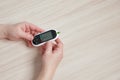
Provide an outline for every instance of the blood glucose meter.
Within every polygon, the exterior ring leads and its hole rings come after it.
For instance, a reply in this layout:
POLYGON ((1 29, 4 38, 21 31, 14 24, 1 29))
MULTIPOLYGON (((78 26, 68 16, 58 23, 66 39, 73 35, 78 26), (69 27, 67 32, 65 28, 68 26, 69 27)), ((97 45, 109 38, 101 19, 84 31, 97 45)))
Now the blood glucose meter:
POLYGON ((37 35, 35 35, 33 40, 32 41, 32 45, 38 47, 36 46, 40 46, 44 44, 48 41, 55 40, 57 39, 60 32, 56 32, 55 30, 49 30, 42 33, 38 33, 37 35))

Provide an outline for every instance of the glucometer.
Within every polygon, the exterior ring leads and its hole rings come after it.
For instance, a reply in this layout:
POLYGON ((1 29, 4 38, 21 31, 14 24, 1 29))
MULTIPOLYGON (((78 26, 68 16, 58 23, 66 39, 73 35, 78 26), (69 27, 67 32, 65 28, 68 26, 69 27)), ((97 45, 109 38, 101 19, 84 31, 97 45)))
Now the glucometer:
POLYGON ((41 33, 37 33, 39 34, 35 35, 33 40, 32 41, 32 45, 38 47, 36 46, 40 46, 44 44, 48 41, 55 40, 57 39, 60 32, 58 32, 54 30, 49 30, 41 33))

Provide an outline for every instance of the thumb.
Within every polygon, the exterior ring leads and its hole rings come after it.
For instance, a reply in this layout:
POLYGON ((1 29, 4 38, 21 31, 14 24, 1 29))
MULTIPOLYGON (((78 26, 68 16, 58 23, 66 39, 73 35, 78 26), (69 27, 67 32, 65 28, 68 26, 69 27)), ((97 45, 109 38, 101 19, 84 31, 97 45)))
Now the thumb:
POLYGON ((45 46, 45 53, 48 54, 52 52, 52 43, 50 41, 46 43, 45 46))
POLYGON ((27 40, 33 40, 33 35, 32 35, 29 33, 24 33, 24 31, 21 35, 21 38, 23 38, 27 40))

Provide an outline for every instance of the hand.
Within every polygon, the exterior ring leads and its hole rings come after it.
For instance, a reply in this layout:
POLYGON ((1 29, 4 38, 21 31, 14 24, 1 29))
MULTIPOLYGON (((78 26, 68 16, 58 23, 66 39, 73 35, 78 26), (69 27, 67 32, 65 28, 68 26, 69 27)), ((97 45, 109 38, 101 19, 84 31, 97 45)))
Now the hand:
POLYGON ((59 38, 56 40, 55 39, 55 44, 51 43, 53 42, 48 42, 44 45, 42 47, 42 61, 41 59, 42 63, 41 66, 41 71, 38 79, 36 80, 52 80, 53 75, 57 67, 61 61, 63 57, 63 44, 59 38))
POLYGON ((63 56, 63 44, 59 38, 55 40, 55 42, 56 43, 48 42, 44 45, 42 47, 42 65, 43 67, 53 69, 51 68, 56 69, 61 60, 63 56))
POLYGON ((4 25, 5 34, 7 39, 12 40, 18 40, 23 39, 27 41, 25 42, 27 42, 29 46, 31 46, 31 42, 30 42, 33 38, 33 36, 39 32, 43 32, 44 30, 30 23, 26 22, 20 22, 22 23, 12 24, 8 24, 4 25))

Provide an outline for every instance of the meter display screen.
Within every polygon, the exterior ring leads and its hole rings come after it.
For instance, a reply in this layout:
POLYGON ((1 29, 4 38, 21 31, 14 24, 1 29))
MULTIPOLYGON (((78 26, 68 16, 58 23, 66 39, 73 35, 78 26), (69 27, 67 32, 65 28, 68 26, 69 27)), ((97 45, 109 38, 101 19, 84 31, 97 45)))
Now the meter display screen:
POLYGON ((44 42, 48 41, 55 38, 57 36, 56 31, 52 30, 45 32, 37 35, 34 37, 33 42, 36 46, 37 45, 44 42))
POLYGON ((48 41, 49 40, 53 38, 52 34, 49 30, 49 32, 44 33, 39 36, 42 42, 48 41))

